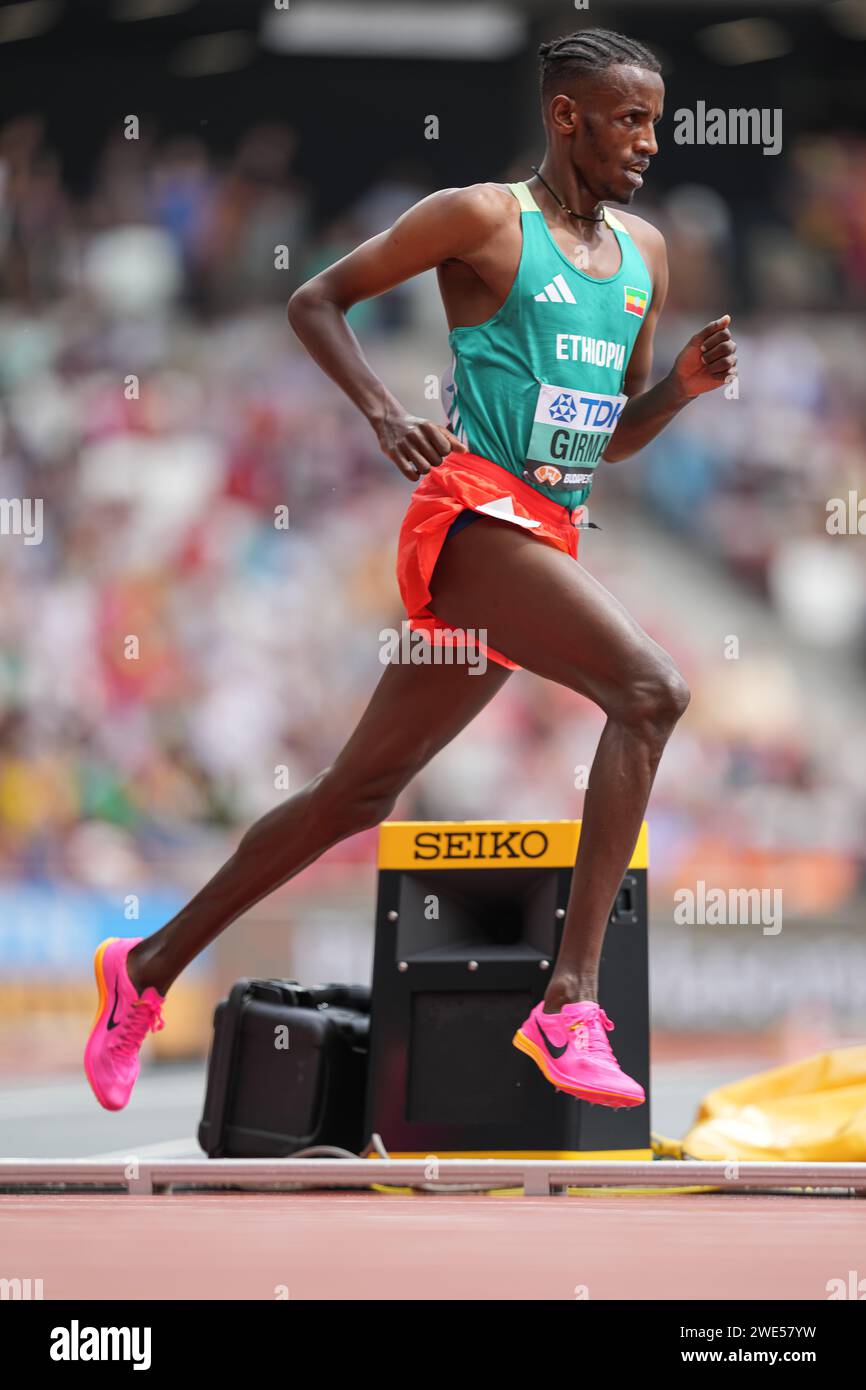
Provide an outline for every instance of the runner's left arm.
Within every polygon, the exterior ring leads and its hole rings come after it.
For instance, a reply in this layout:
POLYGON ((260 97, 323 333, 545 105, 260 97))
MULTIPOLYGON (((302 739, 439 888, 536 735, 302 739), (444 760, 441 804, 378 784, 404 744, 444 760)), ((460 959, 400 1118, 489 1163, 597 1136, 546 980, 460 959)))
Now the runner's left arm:
POLYGON ((602 458, 608 462, 615 462, 635 454, 651 440, 693 399, 724 384, 736 369, 736 346, 730 334, 730 315, 725 315, 696 332, 677 357, 671 370, 659 383, 647 390, 652 365, 654 332, 667 295, 669 274, 664 238, 645 223, 640 235, 648 239, 641 249, 649 262, 653 277, 653 296, 647 316, 635 343, 626 373, 624 392, 629 398, 602 458))

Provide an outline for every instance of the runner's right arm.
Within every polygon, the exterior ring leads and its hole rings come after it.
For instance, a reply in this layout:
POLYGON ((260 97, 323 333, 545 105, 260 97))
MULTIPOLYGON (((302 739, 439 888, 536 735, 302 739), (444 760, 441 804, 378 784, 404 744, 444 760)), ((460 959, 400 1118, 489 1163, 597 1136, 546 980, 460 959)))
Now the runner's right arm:
POLYGON ((290 298, 287 319, 311 356, 366 416, 377 436, 381 448, 406 477, 414 481, 428 473, 453 449, 465 453, 465 446, 445 427, 408 413, 371 369, 345 316, 354 303, 374 297, 448 259, 466 260, 492 231, 495 206, 486 189, 476 186, 443 190, 430 195, 402 214, 390 229, 374 237, 300 287, 290 298))

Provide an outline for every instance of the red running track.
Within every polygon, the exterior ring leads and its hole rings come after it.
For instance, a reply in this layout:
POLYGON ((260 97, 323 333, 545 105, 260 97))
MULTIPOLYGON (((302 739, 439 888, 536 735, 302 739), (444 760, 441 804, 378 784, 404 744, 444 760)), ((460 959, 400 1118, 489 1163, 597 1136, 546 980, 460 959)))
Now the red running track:
POLYGON ((683 1299, 827 1299, 826 1282, 862 1268, 866 1238, 866 1200, 850 1198, 675 1194, 652 1196, 575 1195, 545 1198, 316 1192, 307 1194, 178 1194, 150 1198, 116 1195, 0 1196, 0 1245, 3 1277, 42 1278, 45 1299, 272 1299, 283 1285, 290 1299, 683 1299))

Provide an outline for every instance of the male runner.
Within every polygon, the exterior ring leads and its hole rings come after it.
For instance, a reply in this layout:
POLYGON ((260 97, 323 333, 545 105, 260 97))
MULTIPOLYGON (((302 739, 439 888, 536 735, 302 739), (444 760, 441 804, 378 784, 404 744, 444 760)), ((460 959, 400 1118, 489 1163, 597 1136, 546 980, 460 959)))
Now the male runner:
POLYGON ((593 700, 607 715, 586 789, 582 830, 559 954, 545 995, 513 1038, 556 1087, 590 1101, 613 1106, 642 1104, 643 1089, 619 1068, 606 1035, 613 1026, 597 999, 599 957, 609 913, 633 852, 662 750, 690 696, 671 659, 577 561, 577 529, 600 456, 612 463, 638 452, 692 399, 723 384, 737 365, 727 314, 693 335, 664 379, 648 389, 654 330, 668 287, 664 240, 654 228, 630 213, 613 216, 605 202, 630 203, 657 148, 654 129, 662 114, 663 84, 656 59, 640 43, 604 30, 583 30, 541 46, 541 89, 547 148, 536 178, 508 186, 488 183, 437 192, 294 293, 288 319, 306 348, 370 421, 383 452, 416 487, 399 538, 398 578, 410 620, 433 640, 447 640, 446 629, 486 629, 490 662, 482 676, 464 664, 388 665, 359 724, 330 767, 247 830, 233 856, 175 918, 147 939, 110 939, 95 954, 100 1009, 84 1055, 87 1074, 100 1104, 112 1110, 126 1105, 139 1069, 139 1049, 147 1031, 161 1029, 163 997, 183 969, 231 922, 337 842, 386 818, 406 783, 484 707, 518 666, 593 700), (435 266, 454 356, 449 427, 409 414, 371 370, 345 317, 347 309, 435 266))

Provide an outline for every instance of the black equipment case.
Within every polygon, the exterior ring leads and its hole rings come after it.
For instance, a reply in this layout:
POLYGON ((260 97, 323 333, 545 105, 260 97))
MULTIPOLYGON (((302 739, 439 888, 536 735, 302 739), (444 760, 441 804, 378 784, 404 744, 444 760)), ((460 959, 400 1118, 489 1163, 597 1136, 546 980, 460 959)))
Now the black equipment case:
POLYGON ((305 988, 294 981, 242 979, 234 985, 227 1000, 220 1001, 215 1011, 213 1040, 209 1056, 205 1102, 197 1137, 208 1157, 284 1157, 311 1146, 328 1145, 359 1152, 364 1143, 364 1115, 371 990, 367 987, 329 984, 305 988))

